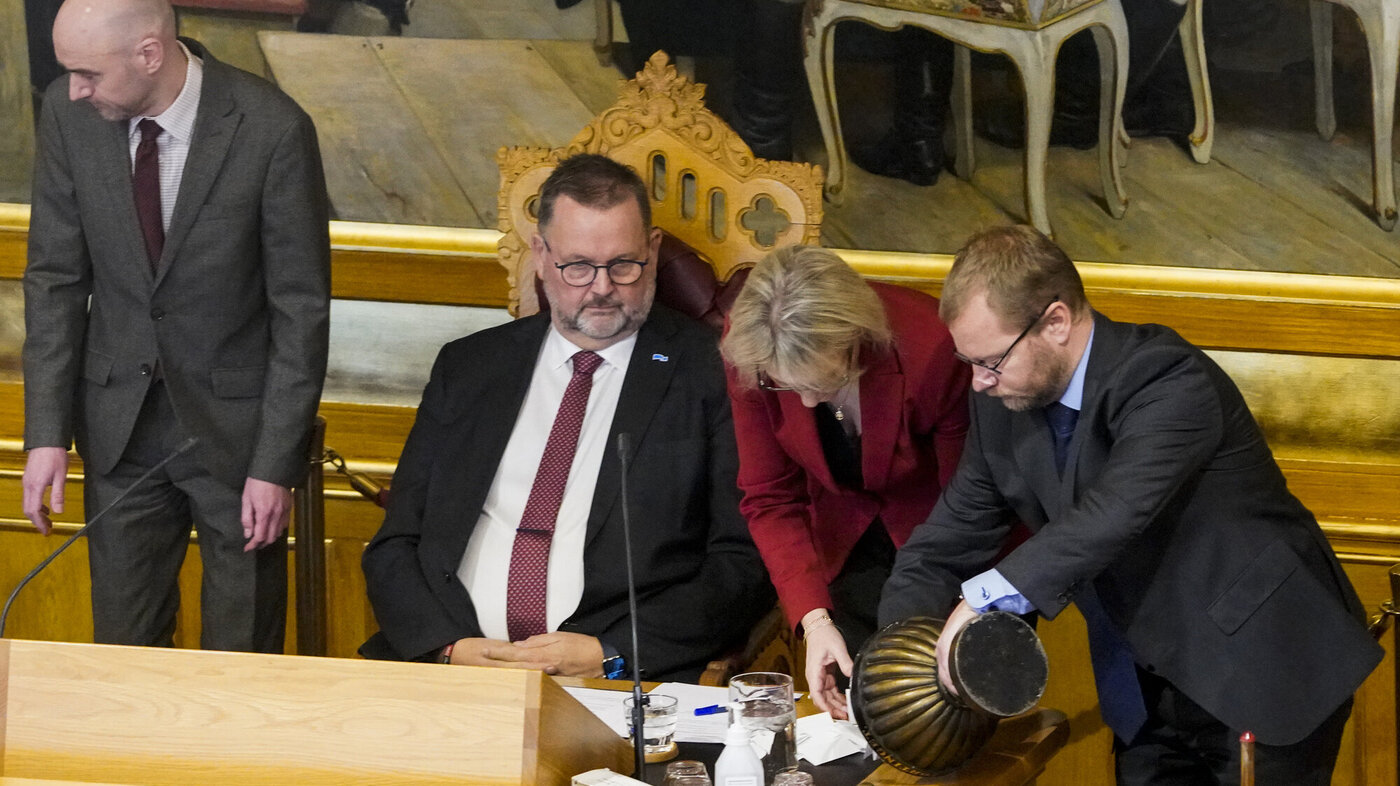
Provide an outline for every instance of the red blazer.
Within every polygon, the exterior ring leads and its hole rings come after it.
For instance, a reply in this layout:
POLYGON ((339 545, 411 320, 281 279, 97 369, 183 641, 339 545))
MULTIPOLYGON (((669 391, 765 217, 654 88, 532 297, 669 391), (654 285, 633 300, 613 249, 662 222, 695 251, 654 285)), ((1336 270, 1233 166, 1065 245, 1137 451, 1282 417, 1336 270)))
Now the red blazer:
POLYGON ((902 546, 915 526, 926 520, 943 487, 954 473, 968 428, 970 369, 954 358, 952 337, 937 316, 938 301, 925 294, 898 286, 871 283, 883 303, 895 337, 894 351, 860 359, 865 368, 860 380, 863 491, 841 490, 832 478, 820 444, 814 415, 793 392, 770 392, 738 385, 733 368, 726 368, 740 459, 738 481, 744 496, 740 505, 790 623, 794 628, 811 608, 832 607, 827 585, 837 576, 852 548, 877 516, 883 521, 896 547, 902 546))

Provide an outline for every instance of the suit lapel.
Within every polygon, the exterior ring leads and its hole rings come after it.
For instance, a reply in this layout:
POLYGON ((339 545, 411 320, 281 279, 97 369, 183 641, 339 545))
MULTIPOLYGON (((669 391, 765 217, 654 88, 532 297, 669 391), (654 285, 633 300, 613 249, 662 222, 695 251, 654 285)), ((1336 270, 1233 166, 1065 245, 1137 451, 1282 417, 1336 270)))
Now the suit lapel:
POLYGON ((1069 449, 1064 480, 1067 489, 1073 489, 1079 470, 1078 456, 1083 440, 1081 436, 1089 424, 1096 422, 1102 403, 1105 381, 1109 374, 1116 365, 1122 350, 1124 334, 1119 325, 1095 311, 1093 315, 1095 327, 1090 354, 1085 372, 1084 386, 1079 423, 1069 449))
POLYGON ((776 435, 781 444, 788 445, 794 456, 810 457, 810 459, 797 459, 808 473, 815 475, 818 483, 825 488, 837 488, 824 453, 813 410, 802 404, 798 393, 786 393, 767 394, 775 396, 782 415, 782 421, 776 435))
POLYGON ((1041 410, 1034 409, 1029 411, 1009 412, 1014 454, 1023 478, 1040 502, 1043 508, 1053 521, 1061 502, 1062 478, 1057 476, 1050 430, 1041 410))
POLYGON ((633 456, 640 452, 640 447, 646 443, 648 428, 669 387, 674 371, 687 360, 670 343, 677 328, 674 316, 660 306, 653 306, 653 310, 639 332, 620 394, 609 435, 609 440, 598 476, 587 528, 585 547, 596 537, 617 502, 620 483, 620 470, 614 448, 618 434, 625 433, 630 435, 633 456))
POLYGON ((150 281, 152 274, 134 200, 132 176, 132 161, 129 143, 129 121, 108 121, 98 119, 95 144, 100 153, 96 158, 100 170, 96 174, 114 197, 112 203, 117 235, 121 237, 129 249, 128 253, 114 256, 132 262, 138 273, 150 281))
POLYGON ((465 369, 461 373, 487 375, 491 381, 473 387, 478 393, 457 420, 456 437, 448 443, 463 446, 455 468, 461 485, 460 490, 446 497, 462 505, 455 519, 462 522, 448 533, 448 544, 441 552, 447 559, 459 561, 467 546, 495 478, 495 471, 483 472, 481 468, 494 468, 498 466, 511 436, 533 377, 533 371, 549 325, 549 316, 541 314, 521 320, 520 328, 500 342, 500 351, 484 367, 465 369))
POLYGON ((192 137, 168 234, 156 275, 157 283, 166 273, 180 246, 188 235, 222 168, 223 163, 242 117, 227 90, 225 67, 195 43, 185 40, 192 52, 202 58, 204 66, 203 84, 192 137))
POLYGON ((884 488, 894 456, 904 411, 903 405, 905 379, 893 353, 889 351, 876 357, 860 379, 860 386, 862 479, 865 487, 872 489, 884 488))

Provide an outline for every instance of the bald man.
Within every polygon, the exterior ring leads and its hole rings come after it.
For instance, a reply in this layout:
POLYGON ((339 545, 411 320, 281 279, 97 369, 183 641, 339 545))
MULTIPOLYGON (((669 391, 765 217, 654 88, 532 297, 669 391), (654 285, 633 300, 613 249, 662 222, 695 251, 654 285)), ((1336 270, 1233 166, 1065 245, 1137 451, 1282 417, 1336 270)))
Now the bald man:
POLYGON ((24 512, 40 532, 50 532, 50 513, 64 510, 69 445, 74 443, 85 465, 85 509, 89 517, 118 502, 88 536, 96 642, 170 646, 179 602, 177 579, 192 525, 197 529, 203 566, 201 645, 205 648, 277 652, 283 648, 286 598, 286 531, 292 487, 305 472, 304 448, 320 395, 326 365, 329 288, 328 206, 314 127, 304 112, 274 86, 218 61, 194 40, 176 38, 174 13, 166 0, 66 0, 54 25, 54 50, 68 73, 49 86, 41 112, 26 275, 24 512))

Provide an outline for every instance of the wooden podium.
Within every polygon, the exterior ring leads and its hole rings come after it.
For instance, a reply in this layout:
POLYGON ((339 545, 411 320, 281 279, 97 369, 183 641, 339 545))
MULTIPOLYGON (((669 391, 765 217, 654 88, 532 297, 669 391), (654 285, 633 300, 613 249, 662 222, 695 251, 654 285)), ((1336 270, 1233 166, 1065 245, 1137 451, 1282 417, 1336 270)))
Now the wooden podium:
POLYGON ((541 784, 567 784, 573 774, 601 767, 631 773, 631 747, 541 672, 320 658, 8 640, 0 640, 0 783, 39 779, 126 784, 541 784))

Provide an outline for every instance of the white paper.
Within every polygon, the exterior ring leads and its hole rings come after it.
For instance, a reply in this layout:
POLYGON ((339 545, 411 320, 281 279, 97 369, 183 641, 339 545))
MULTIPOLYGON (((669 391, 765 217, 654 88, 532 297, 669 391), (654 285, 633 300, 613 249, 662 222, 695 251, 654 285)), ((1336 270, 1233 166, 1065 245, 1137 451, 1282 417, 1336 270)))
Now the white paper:
MULTIPOLYGON (((728 711, 696 717, 694 709, 716 705, 727 706, 728 689, 677 683, 664 683, 648 693, 674 696, 678 702, 678 718, 675 742, 690 742, 723 743, 728 723, 728 711)), ((624 691, 565 686, 565 690, 604 722, 621 737, 628 737, 624 701, 632 695, 630 691, 624 691)))
POLYGON ((798 756, 814 765, 820 765, 859 752, 867 752, 870 756, 874 755, 857 726, 850 721, 836 721, 827 712, 800 718, 796 720, 796 744, 798 756))
POLYGON ((609 769, 598 769, 575 775, 572 779, 572 786, 646 786, 645 782, 623 775, 614 772, 609 769))
POLYGON ((632 695, 630 692, 569 686, 564 686, 564 690, 576 699, 621 737, 628 737, 628 732, 623 701, 632 695))
POLYGON ((677 742, 723 743, 729 721, 727 687, 713 687, 671 682, 661 684, 651 692, 672 696, 677 699, 679 714, 675 738, 677 742), (725 711, 709 715, 695 716, 695 709, 716 705, 726 707, 725 711))
MULTIPOLYGON (((676 697, 678 704, 678 721, 674 739, 678 742, 724 743, 730 714, 726 711, 709 715, 695 716, 694 709, 718 705, 728 708, 728 687, 702 686, 668 681, 648 692, 676 697)), ((621 737, 627 738, 628 734, 623 701, 632 695, 629 691, 564 686, 565 690, 604 722, 621 737)), ((754 739, 755 749, 766 755, 771 745, 771 735, 766 744, 760 746, 760 740, 754 739)), ((754 738, 760 734, 755 730, 754 738)))

